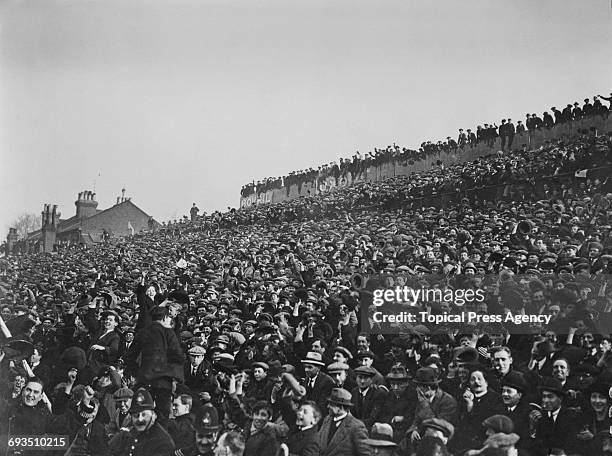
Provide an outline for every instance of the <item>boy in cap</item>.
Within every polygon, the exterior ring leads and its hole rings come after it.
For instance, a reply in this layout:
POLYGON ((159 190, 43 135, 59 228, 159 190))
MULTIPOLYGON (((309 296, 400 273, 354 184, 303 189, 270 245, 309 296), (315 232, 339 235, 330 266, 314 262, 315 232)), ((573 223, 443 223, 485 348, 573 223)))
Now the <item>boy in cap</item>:
POLYGON ((155 403, 150 393, 146 389, 142 388, 136 391, 132 399, 132 403, 130 409, 133 427, 129 430, 122 430, 112 438, 109 443, 110 455, 115 456, 167 456, 174 450, 175 445, 172 439, 168 433, 157 421, 157 415, 155 411, 155 403))

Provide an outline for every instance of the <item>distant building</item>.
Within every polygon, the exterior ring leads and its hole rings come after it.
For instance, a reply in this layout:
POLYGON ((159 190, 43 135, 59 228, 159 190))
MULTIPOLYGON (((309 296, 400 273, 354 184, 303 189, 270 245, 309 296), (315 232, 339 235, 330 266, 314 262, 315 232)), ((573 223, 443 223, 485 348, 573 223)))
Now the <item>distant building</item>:
POLYGON ((130 198, 125 197, 125 188, 116 204, 108 209, 102 210, 97 209, 98 203, 95 198, 96 194, 90 191, 80 192, 75 202, 76 214, 70 218, 62 220, 56 205, 45 204, 43 209, 41 229, 28 234, 27 239, 20 241, 15 240, 16 232, 12 228, 7 237, 7 253, 14 253, 18 251, 31 252, 51 252, 56 244, 90 245, 103 242, 113 237, 123 237, 147 231, 154 231, 161 225, 149 215, 134 204, 130 198))

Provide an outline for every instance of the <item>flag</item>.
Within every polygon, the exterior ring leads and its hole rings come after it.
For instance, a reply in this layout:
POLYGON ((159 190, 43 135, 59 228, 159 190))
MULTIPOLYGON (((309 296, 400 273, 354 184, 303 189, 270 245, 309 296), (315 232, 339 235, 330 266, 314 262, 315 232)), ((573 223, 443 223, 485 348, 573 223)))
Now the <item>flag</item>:
POLYGON ((134 235, 135 230, 134 229, 131 223, 131 221, 128 221, 128 228, 130 231, 131 235, 134 235))
POLYGON ((584 170, 579 170, 575 172, 575 177, 578 178, 587 178, 587 169, 582 169, 584 170))

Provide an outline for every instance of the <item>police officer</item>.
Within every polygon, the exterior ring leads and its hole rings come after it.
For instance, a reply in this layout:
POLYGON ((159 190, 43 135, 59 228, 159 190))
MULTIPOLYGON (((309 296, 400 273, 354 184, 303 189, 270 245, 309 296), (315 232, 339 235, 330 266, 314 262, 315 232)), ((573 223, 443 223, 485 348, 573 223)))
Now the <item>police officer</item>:
POLYGON ((155 411, 155 403, 150 393, 146 389, 142 388, 136 391, 132 399, 130 410, 132 422, 132 428, 129 430, 122 430, 112 438, 109 444, 110 452, 111 456, 169 456, 173 451, 175 447, 174 442, 168 433, 157 421, 157 416, 155 411))
POLYGON ((220 429, 217 409, 210 404, 205 404, 200 410, 195 421, 195 436, 196 452, 197 456, 213 456, 216 448, 220 429))

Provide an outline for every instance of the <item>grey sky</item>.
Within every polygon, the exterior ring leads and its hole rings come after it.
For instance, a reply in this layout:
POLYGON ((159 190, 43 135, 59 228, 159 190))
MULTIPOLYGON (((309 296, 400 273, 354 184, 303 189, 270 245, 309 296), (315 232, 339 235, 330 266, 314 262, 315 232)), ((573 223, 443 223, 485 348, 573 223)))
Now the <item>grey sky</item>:
POLYGON ((456 136, 457 129, 509 117, 523 120, 526 112, 538 112, 612 90, 612 14, 609 0, 461 0, 401 0, 395 1, 321 0, 155 0, 5 0, 0 3, 0 228, 4 237, 11 221, 24 211, 40 213, 43 203, 58 204, 64 218, 73 215, 76 194, 95 185, 100 209, 112 205, 124 186, 136 204, 160 221, 186 214, 193 201, 206 211, 238 205, 240 186, 248 181, 321 164, 394 143, 415 148, 424 140, 456 136))

